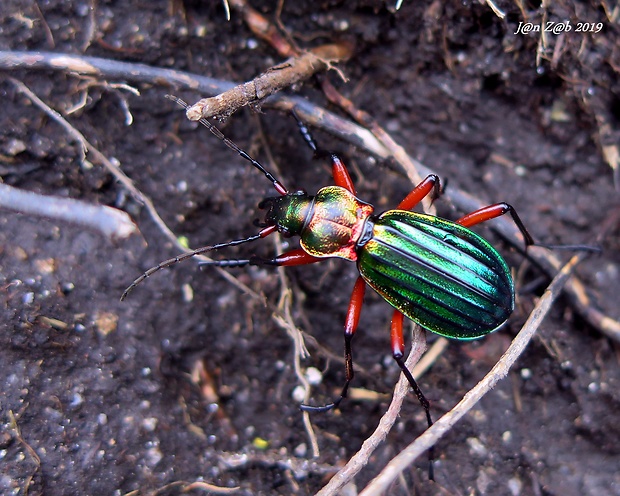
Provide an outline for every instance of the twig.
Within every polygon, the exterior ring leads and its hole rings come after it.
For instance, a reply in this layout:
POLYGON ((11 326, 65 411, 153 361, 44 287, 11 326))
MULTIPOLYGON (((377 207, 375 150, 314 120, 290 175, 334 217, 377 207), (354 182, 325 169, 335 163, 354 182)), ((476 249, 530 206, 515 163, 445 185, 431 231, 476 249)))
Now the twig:
POLYGON ((301 480, 305 478, 310 474, 326 474, 333 473, 334 469, 332 465, 321 463, 317 461, 298 458, 274 449, 274 450, 252 452, 246 453, 234 453, 224 452, 218 455, 221 463, 225 469, 230 469, 239 470, 249 466, 254 466, 258 464, 270 467, 276 467, 280 469, 290 470, 296 480, 301 480))
MULTIPOLYGON (((14 70, 21 69, 66 71, 80 75, 147 83, 151 85, 155 82, 164 86, 173 86, 196 91, 200 94, 214 96, 232 88, 237 84, 233 82, 215 79, 182 71, 94 57, 48 52, 34 52, 4 51, 0 50, 0 70, 14 70)), ((371 132, 300 97, 274 94, 263 101, 262 106, 288 112, 294 110, 306 124, 322 129, 382 159, 390 158, 390 153, 374 136, 371 132)))
POLYGON ((504 11, 503 11, 491 0, 485 0, 487 5, 488 5, 491 9, 500 19, 504 19, 506 15, 504 11))
POLYGON ((202 99, 188 108, 186 112, 188 119, 194 121, 215 116, 226 118, 243 106, 252 105, 258 105, 267 97, 299 82, 307 79, 316 73, 327 69, 333 63, 349 58, 351 54, 350 44, 331 44, 317 47, 290 58, 284 62, 271 68, 251 81, 244 83, 216 96, 202 99))
POLYGON ((226 20, 229 21, 230 21, 231 17, 230 12, 230 8, 227 0, 223 0, 223 4, 225 11, 226 20))
POLYGON ((74 199, 43 195, 19 189, 6 184, 0 184, 0 207, 23 213, 45 217, 68 222, 99 231, 105 236, 114 240, 126 238, 138 231, 137 227, 130 217, 126 212, 107 206, 90 204, 74 199))
POLYGON ((280 56, 285 57, 291 57, 299 54, 299 50, 294 46, 284 37, 279 33, 278 29, 259 12, 253 8, 244 0, 230 0, 230 5, 242 14, 245 22, 255 35, 265 41, 277 51, 280 56))
MULTIPOLYGON (((238 487, 226 487, 218 486, 202 481, 189 482, 180 480, 166 484, 149 493, 144 493, 150 496, 157 496, 160 494, 170 494, 172 489, 178 488, 182 493, 185 493, 196 490, 200 490, 210 494, 226 495, 230 494, 234 494, 242 488, 238 487)), ((136 491, 134 492, 126 493, 125 496, 136 496, 143 493, 140 491, 136 491)))
POLYGON ((15 415, 11 409, 8 413, 9 420, 8 425, 9 429, 13 430, 13 436, 23 445, 30 456, 33 460, 35 466, 33 472, 24 477, 24 482, 22 489, 23 494, 27 495, 28 493, 29 487, 36 473, 41 470, 41 461, 39 456, 34 449, 23 437, 15 415))
POLYGON ((473 388, 462 399, 453 409, 438 420, 423 434, 391 460, 376 478, 372 480, 359 496, 376 496, 384 493, 397 476, 413 463, 418 456, 432 447, 444 435, 488 392, 504 377, 530 341, 554 302, 561 293, 562 288, 567 281, 576 265, 588 255, 583 252, 574 256, 561 270, 553 280, 539 301, 526 322, 505 353, 487 375, 473 388))

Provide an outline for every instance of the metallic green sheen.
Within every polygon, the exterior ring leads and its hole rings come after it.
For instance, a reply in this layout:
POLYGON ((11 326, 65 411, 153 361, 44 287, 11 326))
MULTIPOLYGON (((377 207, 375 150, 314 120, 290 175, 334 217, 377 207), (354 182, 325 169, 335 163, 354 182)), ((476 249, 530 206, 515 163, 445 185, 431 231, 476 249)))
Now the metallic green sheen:
POLYGON ((288 194, 280 197, 268 198, 263 201, 259 207, 269 209, 266 218, 266 223, 277 225, 281 232, 285 232, 292 236, 295 235, 300 235, 306 224, 309 213, 312 210, 314 199, 303 192, 299 192, 288 194))
POLYGON ((514 286, 507 263, 486 240, 460 224, 437 217, 399 210, 390 210, 368 222, 374 222, 372 239, 357 248, 359 270, 365 281, 394 307, 412 320, 430 331, 449 338, 466 340, 480 337, 496 330, 507 320, 514 308, 514 286))

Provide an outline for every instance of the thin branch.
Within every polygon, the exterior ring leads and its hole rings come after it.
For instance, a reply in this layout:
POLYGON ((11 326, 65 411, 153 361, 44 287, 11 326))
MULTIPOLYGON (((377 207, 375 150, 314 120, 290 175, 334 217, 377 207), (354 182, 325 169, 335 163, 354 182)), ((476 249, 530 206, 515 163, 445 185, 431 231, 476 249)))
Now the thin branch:
POLYGON ((249 82, 241 84, 214 97, 204 98, 189 107, 186 112, 188 119, 193 121, 216 116, 220 118, 229 116, 243 106, 252 105, 259 105, 262 100, 269 96, 295 84, 308 79, 315 74, 329 68, 331 64, 349 58, 351 54, 351 47, 347 44, 331 44, 317 47, 290 58, 284 62, 269 69, 249 82))
MULTIPOLYGON (((175 87, 195 91, 202 95, 214 96, 234 87, 236 83, 165 68, 152 67, 147 65, 79 55, 45 52, 0 51, 0 70, 15 70, 22 69, 64 71, 84 76, 93 76, 109 79, 119 79, 136 83, 158 84, 164 87, 175 87)), ((288 96, 280 93, 271 96, 262 101, 262 106, 288 112, 294 110, 307 125, 322 129, 382 159, 390 158, 390 152, 367 130, 300 97, 288 96)))
POLYGON ((138 228, 127 213, 121 210, 102 205, 95 205, 73 199, 44 195, 19 189, 6 184, 0 184, 0 207, 16 211, 21 213, 35 215, 67 222, 93 229, 114 240, 127 238, 132 234, 138 232, 138 228))

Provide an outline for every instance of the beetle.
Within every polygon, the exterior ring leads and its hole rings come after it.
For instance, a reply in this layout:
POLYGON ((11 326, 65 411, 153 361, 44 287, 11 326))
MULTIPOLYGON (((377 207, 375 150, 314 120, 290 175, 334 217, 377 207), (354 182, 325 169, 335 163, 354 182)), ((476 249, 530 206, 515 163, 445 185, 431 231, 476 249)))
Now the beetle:
MULTIPOLYGON (((304 411, 326 411, 338 406, 345 397, 354 375, 351 342, 357 329, 366 287, 370 286, 394 308, 390 330, 392 356, 404 374, 424 409, 429 428, 432 424, 429 404, 404 362, 403 320, 405 316, 431 332, 456 340, 469 340, 484 336, 500 328, 514 310, 514 284, 507 264, 490 243, 469 228, 478 224, 509 213, 523 235, 526 245, 535 243, 513 207, 505 202, 481 208, 454 221, 411 211, 417 204, 430 194, 439 196, 440 184, 438 175, 430 174, 404 198, 395 209, 376 214, 373 206, 357 197, 353 182, 344 163, 335 153, 320 151, 305 124, 294 114, 303 138, 317 156, 327 155, 331 162, 334 185, 323 187, 313 196, 301 190, 290 191, 260 163, 222 134, 220 130, 204 118, 200 121, 219 139, 264 175, 279 195, 262 200, 257 207, 266 211, 258 233, 245 238, 203 247, 164 261, 143 273, 122 294, 121 301, 139 284, 153 273, 199 254, 255 241, 277 232, 290 237, 300 237, 300 247, 267 260, 254 256, 246 259, 216 260, 203 263, 223 267, 240 267, 250 265, 295 266, 316 263, 332 257, 355 262, 359 273, 351 295, 344 326, 345 383, 338 398, 324 406, 301 405, 304 411)), ((183 106, 188 106, 176 97, 169 97, 183 106)))

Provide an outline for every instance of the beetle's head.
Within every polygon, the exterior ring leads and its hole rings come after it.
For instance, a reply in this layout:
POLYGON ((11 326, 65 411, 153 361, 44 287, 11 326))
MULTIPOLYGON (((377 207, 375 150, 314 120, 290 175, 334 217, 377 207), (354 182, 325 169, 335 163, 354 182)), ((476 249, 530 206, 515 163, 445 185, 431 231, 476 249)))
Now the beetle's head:
POLYGON ((277 226, 278 231, 286 236, 291 236, 300 235, 307 221, 308 214, 311 208, 313 197, 309 196, 305 191, 301 190, 277 197, 268 197, 259 203, 258 208, 266 211, 264 222, 261 226, 277 226))

